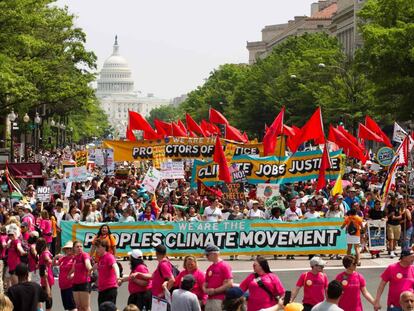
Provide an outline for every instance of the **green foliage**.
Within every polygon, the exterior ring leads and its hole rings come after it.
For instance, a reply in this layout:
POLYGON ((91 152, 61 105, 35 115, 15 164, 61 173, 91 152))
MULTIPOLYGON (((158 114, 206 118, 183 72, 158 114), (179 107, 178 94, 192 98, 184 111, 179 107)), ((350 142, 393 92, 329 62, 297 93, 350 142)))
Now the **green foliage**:
POLYGON ((360 66, 360 70, 366 72, 369 78, 376 85, 375 96, 376 100, 373 108, 377 115, 388 121, 399 120, 412 120, 414 116, 413 102, 414 98, 414 2, 403 0, 368 0, 359 15, 362 20, 360 27, 364 42, 364 46, 357 55, 357 59, 360 66))
MULTIPOLYGON (((21 115, 27 112, 33 117, 35 113, 41 106, 45 105, 47 114, 42 117, 61 117, 78 118, 81 112, 88 112, 94 104, 96 109, 94 90, 89 85, 95 79, 96 57, 93 53, 86 50, 84 46, 86 37, 82 30, 74 26, 74 16, 68 12, 67 8, 59 8, 55 6, 55 0, 12 0, 8 1, 0 1, 0 26, 2 30, 0 34, 0 113, 6 115, 12 108, 21 115)), ((81 133, 83 129, 88 132, 87 123, 78 122, 76 127, 81 133)), ((100 118, 104 115, 99 110, 100 118)), ((102 120, 104 128, 106 121, 102 120)))
POLYGON ((146 119, 153 125, 154 125, 154 121, 155 119, 162 120, 166 122, 176 121, 181 118, 183 118, 183 115, 182 115, 180 110, 176 107, 171 105, 165 105, 167 106, 162 106, 158 108, 154 109, 150 111, 150 116, 146 119))

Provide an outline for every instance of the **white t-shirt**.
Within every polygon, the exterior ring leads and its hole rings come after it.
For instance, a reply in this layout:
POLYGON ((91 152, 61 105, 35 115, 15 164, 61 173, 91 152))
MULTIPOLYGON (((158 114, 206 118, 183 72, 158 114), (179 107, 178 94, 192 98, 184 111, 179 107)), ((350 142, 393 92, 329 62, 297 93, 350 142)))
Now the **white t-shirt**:
POLYGON ((254 209, 250 209, 247 214, 248 218, 251 219, 265 219, 265 215, 263 211, 259 209, 258 208, 255 212, 254 209))
POLYGON ((339 307, 335 304, 325 301, 319 303, 312 308, 312 311, 344 311, 343 309, 339 307))
POLYGON ((312 213, 308 211, 308 212, 305 213, 304 217, 305 219, 309 219, 320 218, 320 213, 317 211, 316 211, 312 213))
POLYGON ((206 217, 206 221, 216 222, 220 219, 218 218, 222 218, 222 214, 221 210, 217 207, 214 209, 211 208, 211 206, 209 206, 205 208, 204 213, 203 215, 206 217))
POLYGON ((291 208, 287 208, 285 212, 285 217, 286 221, 294 221, 299 220, 302 215, 301 209, 298 208, 297 207, 295 211, 292 211, 291 208))

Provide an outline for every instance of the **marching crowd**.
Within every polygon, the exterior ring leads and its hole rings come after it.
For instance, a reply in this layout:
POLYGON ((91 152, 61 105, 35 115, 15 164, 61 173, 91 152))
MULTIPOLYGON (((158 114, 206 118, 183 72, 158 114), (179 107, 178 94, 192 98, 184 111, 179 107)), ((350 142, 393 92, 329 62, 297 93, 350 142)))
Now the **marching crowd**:
MULTIPOLYGON (((43 301, 45 310, 52 310, 51 286, 55 286, 54 267, 59 267, 58 284, 65 310, 90 310, 91 281, 97 287, 99 304, 103 310, 114 310, 118 287, 128 282, 129 298, 125 310, 150 310, 152 296, 163 298, 172 290, 171 310, 284 310, 362 310, 360 293, 377 309, 381 308, 379 302, 386 283, 390 285, 387 305, 390 310, 402 310, 405 299, 414 303, 413 295, 405 291, 414 289, 413 255, 411 251, 414 215, 413 202, 404 172, 399 172, 393 189, 389 192, 385 202, 381 200, 380 187, 384 181, 384 176, 367 168, 351 170, 343 176, 345 186, 342 193, 332 195, 333 184, 328 184, 322 191, 315 191, 313 181, 280 185, 281 201, 270 207, 257 197, 255 185, 246 186, 244 199, 228 201, 219 186, 211 187, 209 194, 201 195, 189 186, 188 178, 180 180, 162 180, 154 194, 148 193, 142 184, 143 170, 131 166, 130 175, 123 179, 97 175, 83 182, 72 182, 69 197, 65 198, 63 193, 53 195, 48 203, 39 202, 36 196, 36 187, 32 184, 27 186, 20 200, 11 200, 2 189, 0 207, 0 242, 3 274, 1 279, 6 295, 1 297, 12 302, 15 310, 37 310, 43 301), (330 259, 342 259, 345 271, 330 282, 322 271, 326 262, 317 256, 309 255, 311 270, 300 276, 290 298, 285 296, 285 289, 278 277, 271 272, 266 258, 259 256, 253 259, 253 273, 236 287, 234 284, 230 265, 220 258, 219 248, 211 244, 204 249, 207 259, 213 264, 204 272, 199 270, 195 256, 184 257, 184 270, 179 272, 168 259, 165 246, 157 245, 154 254, 158 261, 157 269, 151 273, 143 261, 147 259, 140 250, 134 249, 130 254, 131 274, 122 275, 122 266, 117 262, 116 241, 110 230, 110 222, 157 221, 203 221, 218 222, 224 220, 261 219, 289 222, 322 217, 344 219, 343 226, 347 233, 348 255, 342 258, 332 255, 330 259), (376 297, 367 292, 365 279, 355 268, 361 264, 360 252, 370 252, 372 257, 380 257, 380 252, 369 249, 365 222, 370 219, 387 221, 387 249, 391 259, 399 255, 400 260, 384 270, 376 297), (61 220, 103 223, 93 242, 90 253, 83 252, 82 241, 70 241, 61 247, 61 220), (304 291, 303 306, 294 302, 302 286, 304 291), (84 199, 83 193, 94 189, 94 199, 84 199), (400 254, 395 253, 398 245, 402 245, 400 254), (353 247, 356 257, 350 255, 353 247)), ((58 177, 50 170, 51 178, 58 177)), ((294 259, 293 255, 287 255, 287 259, 294 259)))

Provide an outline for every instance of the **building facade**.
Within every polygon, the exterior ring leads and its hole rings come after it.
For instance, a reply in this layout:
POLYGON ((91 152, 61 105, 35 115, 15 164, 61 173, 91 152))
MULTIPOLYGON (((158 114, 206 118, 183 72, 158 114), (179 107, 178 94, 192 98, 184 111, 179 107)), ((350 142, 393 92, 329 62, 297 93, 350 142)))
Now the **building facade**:
POLYGON ((111 125, 114 130, 114 137, 125 137, 126 129, 128 122, 128 110, 139 112, 144 116, 148 116, 151 110, 165 105, 169 105, 171 101, 164 99, 156 98, 153 94, 149 94, 145 97, 139 96, 139 92, 134 89, 134 81, 127 60, 120 55, 118 41, 116 35, 112 54, 105 61, 101 70, 97 85, 96 95, 100 103, 102 108, 105 112, 111 125))
POLYGON ((344 51, 347 55, 352 57, 356 49, 362 45, 362 40, 357 31, 357 14, 364 4, 365 0, 321 0, 311 5, 311 12, 310 16, 297 16, 292 20, 284 24, 271 25, 265 26, 262 30, 262 41, 248 42, 247 47, 249 54, 249 64, 255 63, 257 59, 263 59, 271 52, 273 48, 287 39, 292 36, 299 36, 308 33, 324 32, 337 37, 341 44, 344 51))

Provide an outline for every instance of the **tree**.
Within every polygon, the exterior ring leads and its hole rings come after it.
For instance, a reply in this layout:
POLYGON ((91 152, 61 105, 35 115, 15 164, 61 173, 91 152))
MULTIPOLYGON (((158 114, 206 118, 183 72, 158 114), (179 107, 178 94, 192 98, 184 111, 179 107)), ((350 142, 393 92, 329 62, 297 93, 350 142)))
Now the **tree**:
POLYGON ((402 0, 368 0, 359 14, 362 20, 360 27, 365 46, 357 52, 357 58, 361 71, 366 72, 368 76, 375 84, 376 89, 374 93, 376 100, 373 108, 378 116, 389 121, 398 120, 412 120, 414 116, 413 102, 414 96, 414 2, 402 0))

